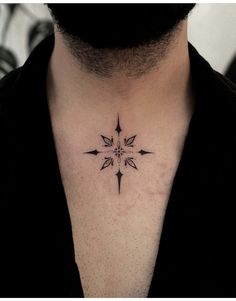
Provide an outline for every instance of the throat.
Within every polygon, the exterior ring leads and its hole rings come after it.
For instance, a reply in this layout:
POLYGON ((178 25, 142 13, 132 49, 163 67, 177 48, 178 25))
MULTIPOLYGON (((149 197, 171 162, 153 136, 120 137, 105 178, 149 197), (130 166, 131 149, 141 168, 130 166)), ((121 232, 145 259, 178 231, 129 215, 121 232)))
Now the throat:
POLYGON ((83 105, 93 107, 104 104, 113 106, 115 102, 126 105, 128 103, 134 105, 142 100, 146 102, 150 99, 154 99, 160 103, 162 99, 169 99, 176 95, 180 97, 186 97, 186 85, 188 81, 190 68, 188 51, 187 32, 186 22, 182 21, 176 30, 171 40, 165 45, 153 43, 130 49, 115 49, 111 50, 105 49, 100 50, 96 49, 87 49, 82 41, 78 51, 84 52, 79 57, 72 53, 69 43, 61 33, 56 30, 55 35, 55 46, 49 63, 48 82, 48 89, 50 89, 51 98, 61 99, 64 105, 68 101, 70 106, 83 105))

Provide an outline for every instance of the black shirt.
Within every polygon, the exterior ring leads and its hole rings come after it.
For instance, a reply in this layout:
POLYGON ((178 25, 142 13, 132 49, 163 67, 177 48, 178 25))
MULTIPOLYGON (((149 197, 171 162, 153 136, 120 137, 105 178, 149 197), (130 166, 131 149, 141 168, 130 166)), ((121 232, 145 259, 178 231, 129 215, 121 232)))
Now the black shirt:
MULTIPOLYGON (((0 258, 0 297, 83 297, 79 271, 75 261, 70 218, 59 170, 48 109, 46 93, 46 75, 48 62, 54 45, 54 35, 43 41, 33 52, 22 67, 12 72, 0 81, 0 258)), ((231 82, 212 69, 189 43, 190 60, 196 100, 195 110, 191 120, 181 159, 174 180, 166 212, 157 259, 148 297, 236 297, 236 287, 234 274, 236 270, 235 226, 236 222, 236 89, 231 82)))

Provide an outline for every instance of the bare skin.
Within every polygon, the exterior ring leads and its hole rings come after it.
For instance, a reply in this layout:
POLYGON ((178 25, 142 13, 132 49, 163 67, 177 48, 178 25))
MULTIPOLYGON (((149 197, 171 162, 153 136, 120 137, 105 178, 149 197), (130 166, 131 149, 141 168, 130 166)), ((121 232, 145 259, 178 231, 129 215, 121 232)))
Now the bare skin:
POLYGON ((116 70, 110 78, 102 78, 83 68, 70 52, 59 32, 55 30, 55 47, 49 64, 47 86, 49 107, 59 164, 71 219, 76 260, 79 269, 85 297, 147 297, 158 251, 164 216, 176 170, 178 166, 193 110, 194 99, 192 94, 187 37, 187 22, 183 21, 168 49, 165 58, 158 63, 157 67, 137 78, 127 77, 124 71, 116 70), (103 157, 84 154, 87 150, 101 149, 103 142, 100 135, 114 136, 118 112, 123 130, 122 136, 137 135, 135 139, 135 148, 151 150, 153 154, 136 158, 137 169, 122 165, 124 173, 121 194, 117 190, 116 168, 115 164, 100 171, 103 157))

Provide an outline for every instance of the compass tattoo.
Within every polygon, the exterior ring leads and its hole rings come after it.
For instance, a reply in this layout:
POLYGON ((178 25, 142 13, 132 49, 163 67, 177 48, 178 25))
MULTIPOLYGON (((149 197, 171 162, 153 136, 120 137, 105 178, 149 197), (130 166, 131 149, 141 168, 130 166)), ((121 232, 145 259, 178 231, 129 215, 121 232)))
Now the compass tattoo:
POLYGON ((149 154, 153 154, 153 152, 144 150, 143 149, 135 150, 135 146, 134 143, 137 135, 134 135, 121 139, 120 134, 123 131, 120 124, 120 119, 118 113, 117 124, 115 130, 117 133, 114 138, 113 136, 108 137, 103 135, 101 137, 103 144, 100 150, 96 149, 85 152, 85 154, 88 154, 96 156, 100 154, 103 158, 102 166, 101 167, 101 171, 109 167, 116 166, 116 171, 115 176, 117 177, 118 189, 119 195, 121 191, 121 181, 124 174, 122 173, 123 169, 128 167, 132 168, 136 170, 138 169, 136 164, 137 156, 141 156, 149 154))

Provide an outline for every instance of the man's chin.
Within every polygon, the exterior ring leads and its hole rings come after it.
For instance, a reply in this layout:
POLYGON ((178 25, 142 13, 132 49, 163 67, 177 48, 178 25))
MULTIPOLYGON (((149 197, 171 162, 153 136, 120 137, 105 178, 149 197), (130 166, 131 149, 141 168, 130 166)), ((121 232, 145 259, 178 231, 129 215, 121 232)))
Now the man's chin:
POLYGON ((54 20, 60 30, 76 39, 81 40, 89 44, 95 48, 126 48, 135 47, 146 44, 150 41, 158 41, 165 35, 176 27, 178 23, 186 18, 189 12, 194 6, 194 4, 129 4, 89 4, 47 4, 50 10, 54 20))

